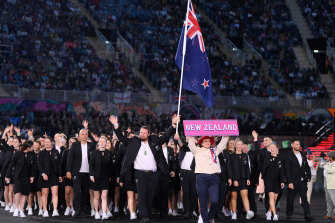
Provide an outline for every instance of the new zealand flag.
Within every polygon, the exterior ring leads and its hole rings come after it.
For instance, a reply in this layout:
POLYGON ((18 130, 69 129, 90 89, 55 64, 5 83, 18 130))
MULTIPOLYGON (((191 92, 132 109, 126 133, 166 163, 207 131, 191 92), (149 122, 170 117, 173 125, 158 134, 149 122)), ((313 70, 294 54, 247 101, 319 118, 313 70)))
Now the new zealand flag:
POLYGON ((207 107, 211 107, 213 105, 211 73, 210 69, 209 62, 200 28, 196 16, 192 3, 190 1, 187 19, 183 27, 179 43, 175 60, 180 70, 182 66, 183 50, 183 43, 185 27, 187 31, 186 42, 186 52, 184 60, 184 67, 183 82, 182 87, 187 90, 191 91, 200 95, 204 102, 207 107), (187 27, 185 25, 187 21, 187 27))

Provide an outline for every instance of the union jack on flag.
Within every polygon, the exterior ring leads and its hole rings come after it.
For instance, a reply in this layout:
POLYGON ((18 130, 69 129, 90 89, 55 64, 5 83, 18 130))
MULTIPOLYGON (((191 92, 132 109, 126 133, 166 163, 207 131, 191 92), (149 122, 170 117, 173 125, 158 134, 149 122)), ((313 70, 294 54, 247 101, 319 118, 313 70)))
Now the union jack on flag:
POLYGON ((175 60, 178 67, 182 69, 183 52, 184 38, 184 33, 186 29, 186 51, 184 59, 183 76, 182 84, 182 88, 193 92, 199 94, 207 107, 211 107, 213 105, 212 92, 212 87, 211 74, 208 57, 205 48, 204 42, 198 21, 191 1, 189 1, 188 8, 189 9, 185 20, 180 39, 177 51, 175 60))

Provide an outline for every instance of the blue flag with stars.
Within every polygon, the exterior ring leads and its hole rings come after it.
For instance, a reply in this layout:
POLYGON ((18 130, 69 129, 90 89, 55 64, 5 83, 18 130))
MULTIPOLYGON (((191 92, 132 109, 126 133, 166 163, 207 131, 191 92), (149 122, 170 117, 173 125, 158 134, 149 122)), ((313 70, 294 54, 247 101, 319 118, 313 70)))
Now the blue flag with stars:
POLYGON ((191 0, 189 6, 189 12, 187 16, 187 27, 184 23, 177 51, 175 60, 180 70, 182 66, 183 50, 183 42, 185 29, 187 30, 186 39, 186 52, 184 60, 184 70, 182 88, 190 91, 200 95, 202 99, 207 107, 211 107, 213 104, 212 88, 211 73, 207 54, 205 50, 205 46, 201 32, 191 0))

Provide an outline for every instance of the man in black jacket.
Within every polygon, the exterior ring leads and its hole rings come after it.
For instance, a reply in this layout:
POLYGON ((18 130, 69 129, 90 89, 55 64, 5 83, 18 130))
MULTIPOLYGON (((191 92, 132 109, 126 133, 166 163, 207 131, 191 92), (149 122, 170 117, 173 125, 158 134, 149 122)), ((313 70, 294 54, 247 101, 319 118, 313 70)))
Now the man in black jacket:
POLYGON ((81 129, 79 134, 80 142, 76 142, 72 144, 72 146, 69 151, 67 163, 67 170, 66 177, 71 180, 73 177, 74 197, 74 205, 73 203, 75 213, 74 217, 84 216, 85 214, 86 205, 88 201, 89 193, 89 186, 90 182, 89 175, 89 166, 90 152, 95 149, 92 143, 87 142, 88 134, 87 129, 81 129))
MULTIPOLYGON (((167 215, 168 208, 169 186, 170 176, 175 178, 176 166, 173 148, 167 146, 167 142, 162 145, 162 149, 158 151, 159 153, 160 159, 162 159, 166 169, 165 172, 164 172, 160 170, 158 172, 159 177, 158 178, 158 185, 157 185, 155 197, 154 202, 154 207, 159 213, 160 217, 166 217, 167 215)), ((159 133, 159 136, 163 136, 163 133, 159 133)))
POLYGON ((135 137, 129 142, 120 129, 118 123, 118 118, 112 115, 109 120, 114 126, 114 131, 118 138, 127 148, 125 160, 121 170, 121 175, 125 173, 134 165, 136 182, 138 194, 138 206, 139 212, 142 217, 142 222, 149 222, 149 210, 151 210, 151 206, 153 199, 155 190, 158 180, 157 170, 159 169, 164 172, 166 172, 165 164, 161 158, 160 160, 158 151, 161 147, 173 134, 177 124, 181 120, 175 114, 172 119, 172 126, 160 137, 156 135, 150 135, 150 131, 149 127, 143 126, 141 127, 139 137, 135 137))
POLYGON ((310 208, 309 204, 307 200, 307 182, 311 180, 311 172, 306 157, 304 153, 300 152, 300 141, 295 139, 291 141, 292 152, 289 153, 286 158, 285 163, 286 176, 287 180, 288 188, 287 203, 287 207, 286 212, 287 220, 291 220, 293 212, 294 206, 294 200, 297 193, 300 195, 304 212, 305 218, 308 222, 314 220, 314 218, 310 216, 310 208))

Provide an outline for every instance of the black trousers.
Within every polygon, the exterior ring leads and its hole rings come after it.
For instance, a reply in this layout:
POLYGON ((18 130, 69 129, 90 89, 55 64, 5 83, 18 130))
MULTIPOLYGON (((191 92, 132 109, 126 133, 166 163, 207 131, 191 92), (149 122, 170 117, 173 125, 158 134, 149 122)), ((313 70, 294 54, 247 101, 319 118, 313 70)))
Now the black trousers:
POLYGON ((307 200, 307 183, 304 181, 300 181, 299 183, 295 184, 294 185, 294 190, 288 189, 287 200, 287 204, 286 215, 290 217, 292 216, 294 208, 294 200, 297 193, 299 193, 300 196, 302 201, 302 205, 304 212, 305 217, 310 216, 310 208, 309 204, 307 200))
POLYGON ((89 199, 89 183, 90 185, 89 173, 77 173, 79 174, 73 176, 74 199, 73 203, 75 212, 76 213, 82 213, 86 211, 86 207, 89 199))
POLYGON ((154 206, 160 213, 164 215, 167 214, 168 208, 169 187, 169 174, 165 174, 160 172, 158 178, 158 183, 156 189, 154 202, 154 206))
POLYGON ((227 181, 226 181, 221 178, 219 180, 219 197, 218 206, 216 214, 222 214, 223 207, 225 204, 227 194, 228 190, 228 186, 227 181))
POLYGON ((251 182, 250 186, 248 188, 248 196, 250 208, 250 210, 252 210, 256 215, 257 211, 257 206, 255 200, 255 198, 256 186, 254 182, 251 182))
POLYGON ((158 180, 158 176, 157 172, 146 172, 138 170, 135 170, 135 179, 137 188, 138 196, 138 209, 142 219, 145 219, 149 217, 149 214, 151 210, 153 199, 155 194, 155 190, 157 185, 158 180))
POLYGON ((181 170, 181 182, 183 193, 183 203, 185 214, 186 215, 191 215, 195 209, 196 203, 196 176, 193 172, 189 171, 181 170))

